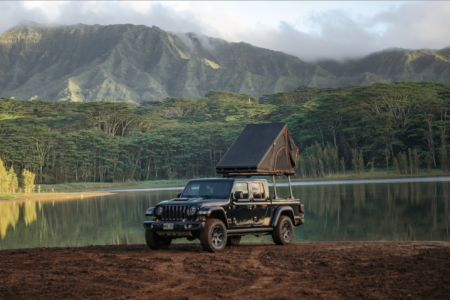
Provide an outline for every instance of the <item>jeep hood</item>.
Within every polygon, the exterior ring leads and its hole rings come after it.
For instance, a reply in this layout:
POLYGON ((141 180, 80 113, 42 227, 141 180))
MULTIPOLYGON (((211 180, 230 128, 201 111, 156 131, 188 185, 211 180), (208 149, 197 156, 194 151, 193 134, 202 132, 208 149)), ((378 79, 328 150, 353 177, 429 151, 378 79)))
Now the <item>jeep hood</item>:
POLYGON ((198 197, 194 198, 175 198, 170 200, 166 200, 159 203, 156 205, 183 205, 202 204, 202 207, 209 206, 218 206, 225 205, 229 203, 229 199, 219 199, 215 198, 207 199, 201 197, 198 197))

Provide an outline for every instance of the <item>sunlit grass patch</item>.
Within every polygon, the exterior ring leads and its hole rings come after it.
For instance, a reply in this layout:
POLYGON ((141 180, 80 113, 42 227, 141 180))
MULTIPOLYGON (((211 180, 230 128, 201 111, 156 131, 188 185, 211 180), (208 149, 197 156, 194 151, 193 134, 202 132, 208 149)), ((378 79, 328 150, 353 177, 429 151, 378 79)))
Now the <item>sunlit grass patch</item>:
POLYGON ((0 200, 3 199, 13 199, 21 195, 24 195, 22 194, 0 194, 0 200))
POLYGON ((59 184, 41 184, 42 191, 48 192, 52 190, 70 190, 75 189, 102 188, 106 188, 129 187, 142 188, 156 186, 185 185, 189 179, 176 179, 174 180, 159 180, 137 181, 115 182, 116 183, 106 182, 78 182, 59 184))

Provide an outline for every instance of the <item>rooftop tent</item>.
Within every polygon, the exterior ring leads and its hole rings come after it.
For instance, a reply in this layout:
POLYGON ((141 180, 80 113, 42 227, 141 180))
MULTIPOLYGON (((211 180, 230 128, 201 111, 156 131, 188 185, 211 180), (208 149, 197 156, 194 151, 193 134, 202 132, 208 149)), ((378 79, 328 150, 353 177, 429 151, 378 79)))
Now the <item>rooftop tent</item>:
POLYGON ((295 175, 294 169, 296 165, 298 150, 288 130, 286 123, 267 123, 265 124, 251 124, 247 125, 237 138, 216 167, 217 173, 227 175, 295 175))

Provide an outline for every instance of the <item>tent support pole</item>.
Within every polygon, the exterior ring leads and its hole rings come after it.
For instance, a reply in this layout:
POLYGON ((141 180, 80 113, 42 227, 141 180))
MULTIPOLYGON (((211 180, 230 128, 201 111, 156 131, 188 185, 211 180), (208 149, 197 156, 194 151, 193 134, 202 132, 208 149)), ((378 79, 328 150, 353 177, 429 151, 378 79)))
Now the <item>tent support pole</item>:
POLYGON ((290 175, 286 176, 288 177, 289 185, 290 195, 290 199, 294 199, 292 191, 291 180, 290 179, 290 175))
POLYGON ((275 177, 276 176, 272 175, 273 182, 274 194, 274 199, 278 199, 276 185, 275 177))

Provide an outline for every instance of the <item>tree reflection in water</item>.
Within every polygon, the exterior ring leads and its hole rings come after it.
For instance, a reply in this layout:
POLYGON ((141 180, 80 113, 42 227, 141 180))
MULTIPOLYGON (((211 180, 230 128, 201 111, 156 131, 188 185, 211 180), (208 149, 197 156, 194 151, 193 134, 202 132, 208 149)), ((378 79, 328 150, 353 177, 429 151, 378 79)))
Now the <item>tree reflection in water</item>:
POLYGON ((18 222, 19 218, 19 204, 14 202, 1 202, 0 200, 0 234, 2 239, 5 237, 9 226, 11 226, 13 231, 14 230, 17 222, 18 222))
MULTIPOLYGON (((361 184, 293 186, 294 195, 299 196, 306 209, 306 224, 296 228, 294 241, 370 241, 381 241, 438 240, 449 241, 450 210, 449 197, 449 182, 406 182, 404 183, 367 183, 361 184)), ((158 191, 136 191, 122 192, 114 195, 80 200, 69 200, 58 202, 0 202, 0 249, 35 247, 76 246, 107 244, 144 243, 144 230, 141 223, 146 219, 144 213, 147 207, 156 205, 160 201, 175 197, 177 190, 162 190, 158 191)), ((247 237, 246 242, 269 242, 271 237, 261 238, 247 237)), ((289 191, 287 187, 279 187, 280 197, 289 197, 289 191)), ((183 243, 188 240, 176 240, 183 243)))
POLYGON ((4 201, 0 203, 0 232, 2 239, 5 237, 9 227, 12 227, 8 230, 14 231, 16 226, 19 221, 20 211, 22 213, 23 220, 26 226, 37 220, 37 212, 36 207, 37 203, 33 201, 19 202, 14 202, 4 201))

